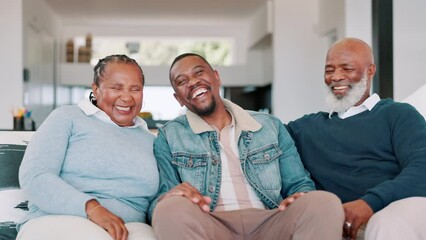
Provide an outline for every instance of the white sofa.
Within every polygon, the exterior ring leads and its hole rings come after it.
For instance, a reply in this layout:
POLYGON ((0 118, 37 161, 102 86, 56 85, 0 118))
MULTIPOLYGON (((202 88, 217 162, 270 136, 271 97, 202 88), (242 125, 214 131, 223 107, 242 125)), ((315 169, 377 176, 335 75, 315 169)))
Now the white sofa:
POLYGON ((410 104, 414 106, 423 116, 426 120, 426 83, 412 94, 402 101, 410 104))
POLYGON ((0 214, 0 239, 15 239, 13 238, 9 238, 13 232, 14 226, 28 213, 24 209, 19 207, 25 207, 26 198, 19 186, 18 176, 19 168, 26 146, 30 140, 33 133, 33 131, 0 131, 0 214))

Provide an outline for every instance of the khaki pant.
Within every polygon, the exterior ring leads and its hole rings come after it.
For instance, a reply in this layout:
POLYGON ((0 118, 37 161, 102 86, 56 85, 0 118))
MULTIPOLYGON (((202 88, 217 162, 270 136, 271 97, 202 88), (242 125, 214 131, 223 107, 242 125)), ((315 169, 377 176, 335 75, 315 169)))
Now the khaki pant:
POLYGON ((155 209, 152 223, 157 239, 162 240, 179 239, 186 240, 209 240, 254 240, 263 239, 268 240, 281 239, 308 240, 312 239, 319 240, 325 240, 342 239, 342 228, 344 220, 344 213, 340 200, 334 195, 330 193, 322 191, 314 191, 303 195, 283 211, 277 210, 248 209, 222 212, 205 213, 196 205, 186 198, 182 197, 170 197, 159 202, 155 209))

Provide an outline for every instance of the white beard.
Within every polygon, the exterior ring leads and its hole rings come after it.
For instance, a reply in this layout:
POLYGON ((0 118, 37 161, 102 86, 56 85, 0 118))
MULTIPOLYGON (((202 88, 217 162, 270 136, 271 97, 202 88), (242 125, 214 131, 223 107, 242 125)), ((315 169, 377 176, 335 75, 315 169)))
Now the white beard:
POLYGON ((354 105, 359 102, 363 95, 364 95, 367 88, 367 82, 368 78, 367 74, 364 74, 363 78, 358 82, 351 85, 351 88, 346 95, 339 99, 333 93, 332 89, 328 86, 327 85, 328 92, 327 90, 326 102, 330 112, 337 112, 337 113, 346 111, 347 110, 354 105))

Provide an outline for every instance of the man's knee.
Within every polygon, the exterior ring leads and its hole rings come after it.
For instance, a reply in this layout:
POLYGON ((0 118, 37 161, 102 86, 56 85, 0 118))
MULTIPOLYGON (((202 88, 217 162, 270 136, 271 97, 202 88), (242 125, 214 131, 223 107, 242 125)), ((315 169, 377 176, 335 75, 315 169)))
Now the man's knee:
POLYGON ((167 217, 165 218, 182 217, 184 213, 189 213, 194 210, 194 206, 198 206, 191 202, 188 198, 179 196, 175 196, 177 197, 171 197, 161 200, 157 205, 154 210, 153 215, 153 219, 167 217))
POLYGON ((344 212, 341 201, 335 194, 329 192, 323 191, 313 191, 306 194, 307 200, 306 205, 309 206, 310 210, 319 214, 325 214, 329 216, 333 216, 334 218, 341 219, 343 222, 344 216, 344 212))
POLYGON ((154 210, 152 224, 157 239, 207 239, 204 237, 206 230, 204 225, 203 227, 202 220, 209 215, 202 211, 199 206, 195 204, 187 198, 178 196, 179 197, 171 197, 163 200, 158 203, 154 210))
POLYGON ((157 205, 154 210, 152 224, 155 228, 155 226, 160 227, 158 226, 168 225, 172 223, 174 226, 181 225, 187 225, 191 223, 201 211, 201 209, 187 198, 186 197, 176 196, 177 197, 172 197, 161 200, 157 205))

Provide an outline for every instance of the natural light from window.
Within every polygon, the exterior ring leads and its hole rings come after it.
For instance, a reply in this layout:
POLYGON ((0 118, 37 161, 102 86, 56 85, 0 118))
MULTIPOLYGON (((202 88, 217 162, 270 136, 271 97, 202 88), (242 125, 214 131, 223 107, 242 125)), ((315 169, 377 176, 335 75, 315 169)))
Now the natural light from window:
MULTIPOLYGON (((184 53, 191 52, 199 54, 207 59, 212 65, 221 66, 229 66, 234 64, 234 48, 235 41, 231 38, 227 38, 175 37, 105 37, 95 36, 92 40, 92 51, 90 63, 94 67, 99 59, 112 54, 125 54, 134 59, 142 66, 169 66, 177 55, 184 53)), ((166 86, 144 86, 144 92, 142 112, 150 112, 154 120, 170 120, 185 113, 186 108, 180 106, 174 97, 172 87, 166 86)), ((79 90, 79 87, 73 87, 70 93, 73 103, 78 102, 76 99, 87 97, 91 90, 87 89, 79 90)), ((77 49, 85 44, 85 37, 81 36, 73 39, 77 49)))

